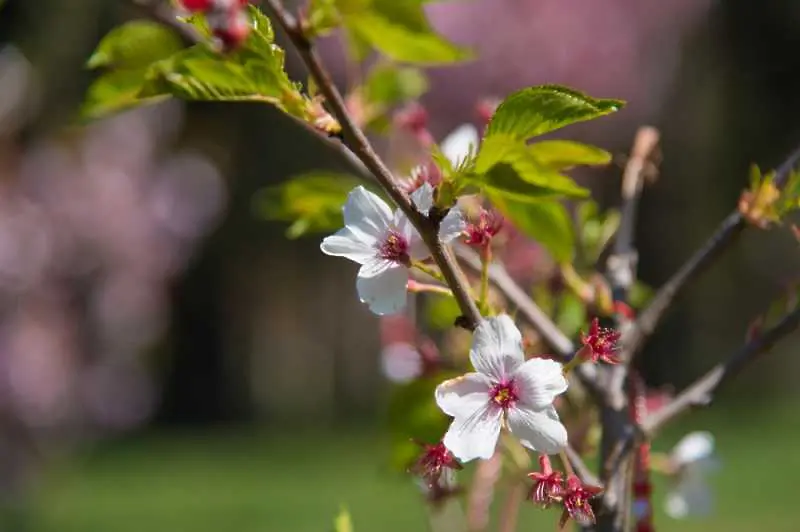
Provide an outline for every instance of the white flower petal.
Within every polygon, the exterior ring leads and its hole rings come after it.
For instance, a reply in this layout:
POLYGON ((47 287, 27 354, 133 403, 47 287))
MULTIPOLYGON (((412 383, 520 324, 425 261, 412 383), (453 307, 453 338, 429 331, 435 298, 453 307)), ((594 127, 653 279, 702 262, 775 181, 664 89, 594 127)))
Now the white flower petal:
POLYGON ((511 377, 516 369, 524 360, 521 333, 509 316, 503 314, 482 321, 475 330, 470 356, 471 363, 477 371, 491 377, 496 381, 503 381, 511 377))
POLYGON ((354 233, 350 228, 346 227, 336 233, 325 238, 322 242, 320 246, 321 251, 327 255, 344 257, 360 264, 364 264, 375 256, 374 245, 364 240, 371 238, 361 233, 354 233))
POLYGON ((447 243, 457 238, 465 231, 466 225, 462 212, 457 206, 453 206, 441 222, 439 229, 439 237, 442 242, 447 243))
POLYGON ((412 193, 410 197, 411 201, 419 212, 427 216, 430 210, 433 206, 433 188, 430 183, 425 182, 412 193))
POLYGON ((487 405, 468 417, 460 417, 454 419, 443 439, 444 445, 452 452, 455 457, 464 462, 478 458, 483 459, 489 459, 494 454, 498 439, 501 426, 502 410, 492 405, 487 405))
POLYGON ((436 388, 435 395, 437 404, 447 415, 464 418, 469 417, 489 403, 489 392, 491 388, 491 384, 485 375, 477 373, 468 373, 460 377, 444 381, 436 388))
POLYGON ((468 155, 471 145, 475 150, 479 143, 479 135, 477 130, 472 124, 463 124, 450 133, 441 143, 441 149, 443 153, 450 161, 455 166, 468 155))
POLYGON ((356 286, 361 301, 368 304, 371 311, 378 315, 396 314, 405 308, 407 299, 408 269, 401 265, 390 263, 390 267, 386 268, 376 275, 370 277, 362 276, 360 271, 357 279, 356 286))
POLYGON ((394 228, 405 238, 408 243, 410 257, 415 260, 422 260, 428 257, 430 253, 427 247, 416 229, 410 221, 399 208, 395 213, 394 218, 392 223, 394 228))
POLYGON ((693 516, 697 517, 706 516, 712 513, 714 503, 713 499, 713 495, 707 484, 697 477, 680 481, 676 487, 668 492, 665 503, 665 510, 668 515, 675 519, 682 519, 693 516))
POLYGON ((681 439, 673 449, 671 456, 672 461, 678 466, 681 466, 707 458, 712 456, 714 451, 714 437, 710 432, 704 431, 697 431, 688 434, 681 439))
POLYGON ((350 228, 355 234, 361 234, 371 237, 374 241, 381 240, 387 231, 392 219, 392 210, 380 197, 359 185, 349 193, 348 198, 343 208, 345 226, 350 228))
POLYGON ((370 278, 379 275, 392 268, 401 266, 400 265, 392 261, 378 257, 372 257, 364 262, 358 273, 358 278, 370 278))
POLYGON ((566 429, 560 421, 557 413, 552 406, 538 411, 523 407, 509 409, 507 415, 507 421, 510 432, 526 447, 540 453, 549 454, 555 454, 564 449, 569 441, 566 429))
POLYGON ((566 392, 568 385, 566 378, 564 377, 561 364, 552 360, 539 358, 535 358, 526 361, 518 367, 514 375, 514 381, 517 387, 520 403, 536 410, 540 410, 552 404, 557 395, 566 392))

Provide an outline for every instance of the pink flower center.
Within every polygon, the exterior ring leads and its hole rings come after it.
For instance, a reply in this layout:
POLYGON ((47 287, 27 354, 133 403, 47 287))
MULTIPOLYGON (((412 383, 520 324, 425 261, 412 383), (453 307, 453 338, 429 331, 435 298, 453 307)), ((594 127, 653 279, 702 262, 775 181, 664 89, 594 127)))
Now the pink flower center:
POLYGON ((516 387, 514 384, 513 380, 506 382, 502 382, 494 385, 490 392, 490 396, 492 401, 505 410, 514 406, 514 405, 518 399, 518 395, 516 387))
POLYGON ((378 255, 380 258, 407 265, 410 261, 409 248, 409 243, 405 237, 395 231, 389 231, 385 239, 377 245, 378 255))

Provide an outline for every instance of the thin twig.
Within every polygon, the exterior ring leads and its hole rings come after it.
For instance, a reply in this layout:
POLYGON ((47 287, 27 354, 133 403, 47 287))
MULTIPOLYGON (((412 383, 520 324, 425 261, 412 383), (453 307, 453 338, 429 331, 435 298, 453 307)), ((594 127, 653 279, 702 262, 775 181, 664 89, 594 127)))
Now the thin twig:
POLYGON ((601 486, 601 482, 599 480, 592 472, 582 459, 577 451, 572 446, 568 446, 565 450, 566 455, 575 473, 581 480, 585 484, 596 486, 601 486))
MULTIPOLYGON (((637 132, 630 155, 623 174, 621 191, 622 201, 621 219, 612 254, 608 257, 607 268, 614 301, 627 304, 628 293, 636 278, 637 251, 634 242, 634 234, 639 200, 644 184, 646 170, 657 149, 659 141, 659 131, 652 127, 642 127, 637 132)), ((630 357, 624 348, 619 355, 623 362, 609 369, 608 402, 611 407, 618 410, 625 405, 625 395, 623 389, 630 357)), ((631 324, 618 313, 616 321, 619 329, 624 332, 631 324)))
POLYGON ((645 419, 643 427, 646 433, 652 436, 667 423, 692 407, 708 405, 718 389, 745 366, 767 352, 781 339, 791 333, 800 326, 800 306, 798 306, 772 328, 754 338, 738 351, 725 361, 717 365, 687 388, 676 396, 673 400, 645 419))
MULTIPOLYGON (((629 354, 629 358, 633 358, 655 329, 677 295, 717 257, 730 245, 746 226, 746 221, 738 210, 727 216, 713 234, 661 288, 648 306, 638 317, 635 323, 623 336, 621 341, 624 351, 629 354)), ((798 147, 777 170, 774 182, 779 189, 783 187, 800 159, 800 147, 798 147)))
POLYGON ((626 301, 628 292, 635 280, 636 274, 637 253, 634 243, 634 237, 639 199, 643 188, 647 169, 658 146, 660 135, 657 129, 649 126, 639 128, 635 138, 632 150, 623 174, 621 191, 622 201, 620 224, 614 242, 613 253, 608 257, 607 269, 615 301, 626 301))
POLYGON ((640 427, 634 427, 619 441, 604 467, 609 472, 617 469, 640 437, 652 438, 665 425, 693 407, 709 405, 718 389, 745 366, 767 352, 780 340, 797 329, 800 324, 800 307, 797 307, 776 325, 749 342, 725 361, 715 366, 676 396, 673 400, 646 418, 640 427))
MULTIPOLYGON (((602 435, 600 459, 601 469, 601 481, 607 485, 602 498, 603 513, 598 518, 598 529, 603 530, 624 530, 624 523, 627 517, 627 503, 630 498, 631 484, 628 477, 633 463, 613 458, 618 448, 618 442, 623 441, 633 424, 625 408, 626 400, 624 385, 629 370, 628 363, 630 359, 623 350, 620 354, 621 363, 605 368, 606 402, 601 411, 602 435), (615 465, 610 468, 605 466, 610 463, 615 465)), ((634 241, 634 237, 639 200, 644 186, 646 173, 656 153, 660 135, 654 127, 642 127, 637 132, 623 175, 621 189, 622 204, 620 226, 615 239, 613 249, 607 260, 607 274, 611 285, 614 302, 627 304, 630 289, 635 280, 638 255, 634 241)), ((622 332, 626 331, 632 324, 618 309, 615 313, 615 326, 622 332)))
POLYGON ((438 237, 438 227, 430 219, 416 210, 408 197, 397 185, 390 171, 374 150, 365 135, 350 117, 344 100, 321 61, 312 43, 305 35, 302 28, 292 14, 287 11, 280 0, 269 0, 265 3, 270 7, 275 19, 284 30, 305 64, 334 115, 341 125, 344 143, 368 169, 394 202, 406 215, 417 230, 428 247, 432 256, 453 292, 463 314, 463 325, 470 329, 474 329, 482 318, 470 294, 466 280, 452 257, 445 248, 438 237))

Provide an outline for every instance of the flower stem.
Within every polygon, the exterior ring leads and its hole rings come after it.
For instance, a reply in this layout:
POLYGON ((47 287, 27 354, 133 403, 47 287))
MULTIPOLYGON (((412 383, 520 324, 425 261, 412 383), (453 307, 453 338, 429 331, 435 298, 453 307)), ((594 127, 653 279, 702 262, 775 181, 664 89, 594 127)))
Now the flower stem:
POLYGON ((576 367, 582 363, 585 359, 577 352, 570 360, 563 365, 562 372, 565 376, 576 367))
POLYGON ((423 283, 418 282, 414 280, 409 280, 407 287, 408 291, 414 293, 434 293, 452 297, 453 295, 452 291, 445 286, 423 283))
POLYGON ((566 473, 568 476, 575 475, 575 473, 569 458, 566 453, 567 452, 563 450, 559 452, 559 457, 561 461, 566 473))
POLYGON ((491 246, 487 243, 481 250, 481 280, 478 307, 482 314, 486 315, 488 312, 488 301, 489 279, 489 267, 491 262, 492 256, 491 246))
POLYGON ((412 266, 420 271, 433 278, 441 282, 446 282, 441 272, 436 268, 432 266, 419 261, 412 262, 412 266))

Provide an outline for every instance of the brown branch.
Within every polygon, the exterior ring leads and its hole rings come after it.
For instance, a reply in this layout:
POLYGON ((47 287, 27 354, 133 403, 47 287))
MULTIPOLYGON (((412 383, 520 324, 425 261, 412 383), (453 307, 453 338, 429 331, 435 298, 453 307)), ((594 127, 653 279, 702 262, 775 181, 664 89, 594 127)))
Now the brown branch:
POLYGON ((727 360, 717 365, 680 393, 671 401, 645 419, 643 423, 643 429, 648 435, 652 436, 667 423, 692 407, 708 405, 713 400, 713 396, 719 388, 748 364, 767 352, 780 340, 797 329, 800 324, 800 305, 773 327, 750 341, 727 360))
POLYGON ((642 191, 647 171, 658 146, 660 135, 657 129, 646 126, 639 129, 635 138, 630 158, 627 163, 623 174, 621 195, 622 201, 620 225, 615 238, 613 250, 607 261, 608 276, 610 280, 615 301, 626 301, 628 292, 635 279, 636 274, 637 252, 634 245, 634 236, 639 199, 642 191))
POLYGON ((600 481, 592 472, 582 459, 578 452, 572 447, 568 445, 565 452, 575 473, 581 480, 585 484, 596 486, 602 486, 600 481))
MULTIPOLYGON (((661 288, 649 305, 638 317, 635 323, 622 337, 623 349, 631 360, 653 332, 677 295, 696 277, 719 256, 725 251, 747 225, 744 218, 738 210, 727 216, 713 234, 661 288)), ((800 159, 800 147, 798 147, 777 170, 774 183, 779 189, 783 187, 800 159)))
MULTIPOLYGON (((636 278, 636 265, 638 257, 634 242, 634 236, 639 199, 643 188, 647 170, 657 150, 660 136, 658 130, 652 127, 642 127, 637 132, 630 155, 623 174, 621 191, 622 203, 620 227, 617 233, 612 254, 608 257, 607 268, 614 301, 627 303, 629 290, 636 278)), ((608 369, 607 401, 611 408, 618 410, 624 407, 626 398, 623 389, 630 359, 627 351, 623 349, 619 355, 623 362, 608 369)), ((617 313, 617 327, 624 332, 631 324, 617 313)))
POLYGON ((767 352, 780 340, 795 330, 800 326, 800 305, 785 317, 775 326, 749 342, 725 361, 717 365, 681 392, 670 402, 644 420, 641 427, 632 427, 617 443, 603 469, 611 474, 618 469, 639 438, 653 438, 663 426, 694 407, 709 405, 718 389, 745 366, 767 352))
POLYGON ((453 292, 464 318, 463 323, 468 329, 474 329, 482 318, 469 292, 467 283, 452 256, 448 253, 438 237, 438 226, 426 216, 417 211, 406 194, 398 187, 390 171, 374 150, 365 135, 350 117, 344 100, 321 61, 312 43, 305 35, 301 26, 293 15, 287 11, 280 0, 269 0, 265 3, 270 7, 275 19, 284 30, 302 59, 335 117, 340 123, 345 144, 366 167, 399 208, 403 211, 417 230, 428 247, 433 258, 453 292))

